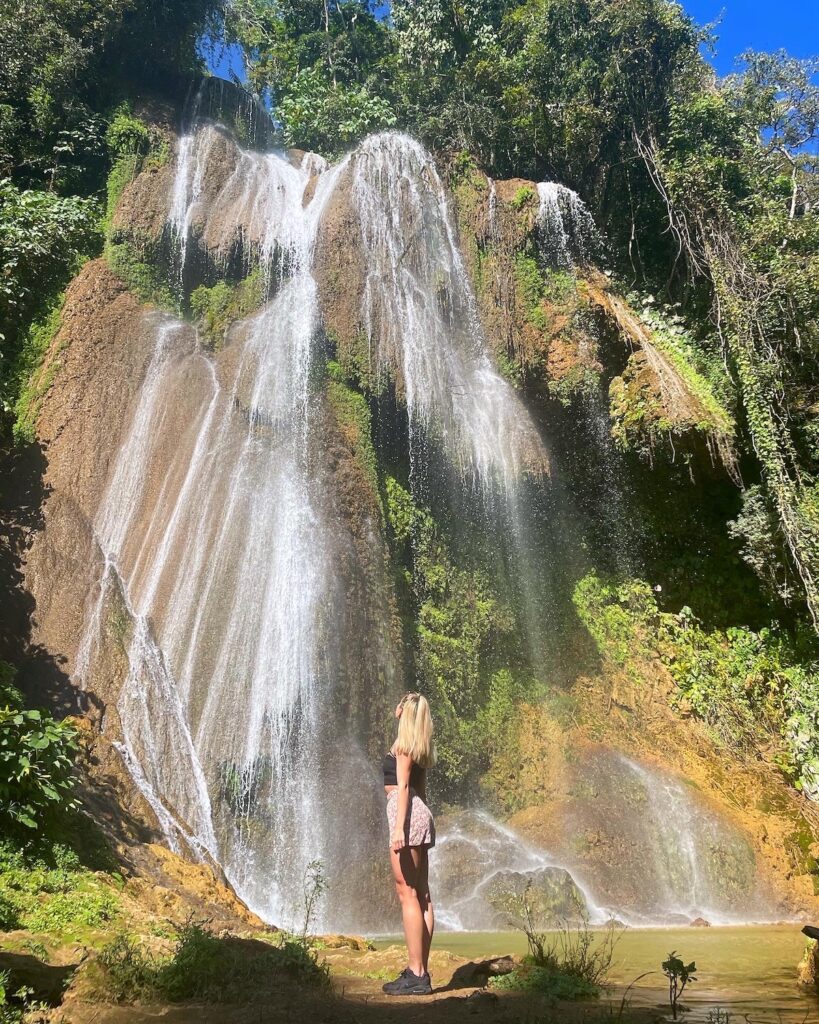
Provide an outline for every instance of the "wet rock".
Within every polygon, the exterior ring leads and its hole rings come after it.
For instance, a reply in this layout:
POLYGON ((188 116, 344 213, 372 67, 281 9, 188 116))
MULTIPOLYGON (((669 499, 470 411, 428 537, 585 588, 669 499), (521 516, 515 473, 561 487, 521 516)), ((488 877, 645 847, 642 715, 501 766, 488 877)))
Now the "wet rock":
POLYGON ((710 927, 711 925, 709 921, 702 917, 698 917, 690 922, 690 927, 710 927))
POLYGON ((486 900, 500 915, 505 916, 507 925, 520 919, 523 901, 527 901, 538 927, 578 918, 585 907, 585 901, 568 870, 556 867, 545 867, 535 871, 526 872, 514 871, 498 872, 487 887, 486 900))
POLYGON ((649 763, 630 758, 610 748, 591 744, 576 751, 568 792, 563 801, 539 822, 536 816, 520 814, 509 823, 549 851, 551 858, 583 881, 584 888, 601 904, 627 911, 632 919, 688 925, 695 916, 712 916, 715 912, 759 913, 761 905, 771 906, 757 876, 754 852, 750 838, 681 779, 649 763))
POLYGON ((509 927, 516 900, 528 886, 530 890, 529 898, 539 917, 551 922, 560 916, 576 917, 578 906, 583 906, 584 901, 569 872, 563 868, 544 863, 546 858, 511 831, 481 812, 464 811, 440 821, 433 879, 435 890, 444 894, 450 926, 467 929, 490 930, 509 927))

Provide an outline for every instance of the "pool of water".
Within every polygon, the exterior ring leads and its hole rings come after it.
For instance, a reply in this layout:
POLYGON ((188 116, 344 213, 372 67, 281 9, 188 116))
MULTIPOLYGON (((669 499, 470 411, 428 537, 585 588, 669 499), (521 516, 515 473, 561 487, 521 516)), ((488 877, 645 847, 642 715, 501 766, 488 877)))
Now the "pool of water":
MULTIPOLYGON (((686 990, 683 1001, 690 1010, 684 1018, 688 1021, 705 1021, 716 1007, 730 1013, 733 1024, 740 1024, 745 1014, 753 1024, 760 1021, 819 1024, 819 997, 798 986, 796 968, 807 942, 798 925, 784 925, 627 929, 619 936, 609 977, 613 987, 607 996, 618 1004, 626 987, 635 981, 629 997, 632 1004, 667 1005, 666 985, 660 964, 673 949, 685 962, 696 961, 698 978, 686 990)), ((433 945, 471 959, 526 952, 526 940, 522 933, 438 932, 433 945)), ((379 945, 402 940, 397 938, 377 941, 379 945)))

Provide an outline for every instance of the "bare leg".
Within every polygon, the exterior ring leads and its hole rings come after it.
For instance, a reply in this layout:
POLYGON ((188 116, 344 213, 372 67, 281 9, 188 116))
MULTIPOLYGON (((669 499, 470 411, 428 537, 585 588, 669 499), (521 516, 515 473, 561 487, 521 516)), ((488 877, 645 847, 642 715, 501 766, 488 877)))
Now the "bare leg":
POLYGON ((429 954, 434 930, 434 910, 429 891, 428 876, 428 848, 422 846, 419 850, 420 855, 418 876, 418 896, 423 916, 424 926, 423 964, 424 971, 428 971, 429 954))
POLYGON ((391 850, 390 857, 396 889, 401 907, 403 924, 408 953, 408 966, 418 977, 424 973, 424 943, 426 927, 417 888, 419 872, 420 848, 408 847, 397 853, 391 850))

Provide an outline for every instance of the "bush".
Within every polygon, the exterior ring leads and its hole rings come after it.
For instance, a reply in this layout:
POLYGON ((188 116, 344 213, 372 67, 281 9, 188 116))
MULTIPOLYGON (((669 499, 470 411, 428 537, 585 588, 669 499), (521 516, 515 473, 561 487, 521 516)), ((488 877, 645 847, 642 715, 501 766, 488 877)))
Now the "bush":
POLYGON ((559 999, 577 999, 597 996, 605 982, 621 932, 613 921, 598 935, 591 931, 585 906, 579 898, 575 897, 575 921, 562 920, 555 930, 543 931, 544 908, 536 896, 532 885, 529 881, 523 890, 506 892, 504 901, 511 923, 525 933, 529 952, 521 966, 510 974, 493 980, 495 987, 514 990, 537 990, 559 999))
POLYGON ((5 827, 21 825, 31 829, 40 828, 56 812, 77 806, 71 795, 74 787, 74 758, 77 748, 76 731, 69 721, 59 722, 39 710, 24 710, 22 696, 12 685, 10 668, 5 665, 5 673, 0 678, 0 821, 5 820, 5 827))
POLYGON ((71 934, 78 929, 98 927, 116 916, 119 906, 119 899, 113 887, 83 865, 77 853, 63 842, 42 840, 34 846, 24 849, 7 839, 0 843, 0 929, 7 930, 20 927, 39 932, 71 934))
POLYGON ((172 953, 167 956, 155 956, 142 950, 137 940, 121 934, 101 952, 99 960, 106 970, 113 993, 121 1002, 142 999, 161 999, 173 1002, 196 999, 212 1002, 245 1002, 256 997, 276 976, 285 975, 298 984, 322 988, 329 984, 329 970, 325 964, 319 963, 316 953, 304 942, 283 936, 278 946, 269 946, 256 940, 243 940, 233 936, 218 937, 200 925, 188 922, 179 932, 172 953))
POLYGON ((600 987, 587 981, 581 977, 572 975, 550 966, 540 966, 530 961, 526 961, 509 974, 491 979, 490 984, 493 989, 512 991, 538 992, 560 1000, 576 1000, 594 998, 600 995, 600 987))
POLYGON ((59 196, 51 192, 18 189, 10 180, 0 179, 0 414, 9 414, 16 403, 20 386, 25 385, 27 377, 19 372, 18 355, 32 321, 43 316, 46 308, 88 257, 98 250, 100 241, 98 204, 95 200, 59 196))

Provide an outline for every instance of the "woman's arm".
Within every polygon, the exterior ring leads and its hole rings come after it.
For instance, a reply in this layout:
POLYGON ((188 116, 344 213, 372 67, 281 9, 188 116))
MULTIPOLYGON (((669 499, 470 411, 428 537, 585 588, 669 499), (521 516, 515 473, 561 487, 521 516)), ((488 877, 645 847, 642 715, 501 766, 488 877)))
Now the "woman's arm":
POLYGON ((397 780, 398 792, 396 822, 391 839, 391 848, 397 852, 406 846, 405 826, 409 813, 410 797, 409 786, 412 763, 411 759, 408 755, 397 753, 396 758, 397 780))

